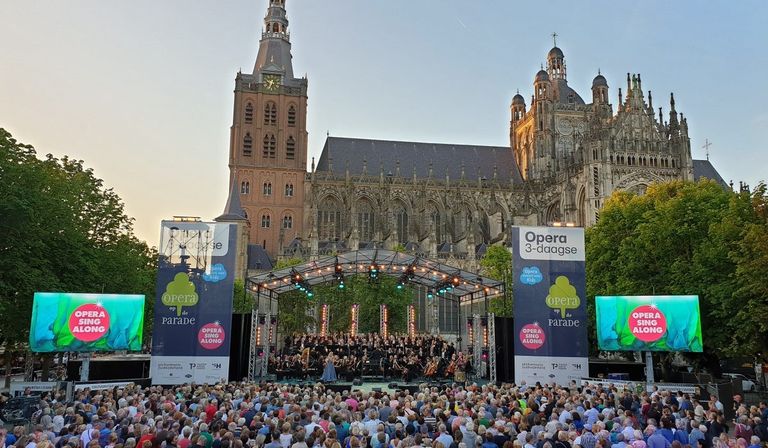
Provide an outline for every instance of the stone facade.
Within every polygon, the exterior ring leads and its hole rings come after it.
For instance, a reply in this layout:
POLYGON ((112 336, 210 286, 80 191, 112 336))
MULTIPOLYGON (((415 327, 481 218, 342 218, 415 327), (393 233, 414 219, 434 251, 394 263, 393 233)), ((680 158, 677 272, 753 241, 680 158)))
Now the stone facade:
POLYGON ((707 161, 692 161, 686 119, 676 111, 672 94, 666 121, 661 107, 655 112, 650 91, 643 93, 641 76, 628 74, 626 90, 618 89, 617 111, 609 101, 608 81, 599 73, 593 80, 591 104, 568 86, 564 53, 556 46, 547 55, 547 68, 535 74, 530 109, 519 92, 511 102, 510 147, 486 147, 328 137, 319 160, 307 174, 306 129, 307 80, 293 78, 284 0, 270 0, 254 74, 237 74, 234 118, 230 151, 231 181, 241 184, 242 207, 250 224, 250 243, 263 245, 273 259, 286 256, 310 257, 366 247, 401 248, 427 257, 448 259, 467 269, 476 269, 478 260, 490 244, 508 244, 512 225, 551 225, 559 222, 588 227, 597 221, 603 202, 617 189, 642 193, 654 181, 699 178, 695 169, 704 168, 707 173, 717 173, 707 161), (294 138, 295 152, 287 159, 286 139, 294 138), (273 134, 277 140, 274 156, 267 147, 273 134), (269 122, 272 104, 276 106, 277 122, 269 122), (245 136, 252 137, 251 154, 247 156, 245 136), (253 108, 248 122, 248 104, 253 108), (293 106, 293 119, 287 116, 293 106))

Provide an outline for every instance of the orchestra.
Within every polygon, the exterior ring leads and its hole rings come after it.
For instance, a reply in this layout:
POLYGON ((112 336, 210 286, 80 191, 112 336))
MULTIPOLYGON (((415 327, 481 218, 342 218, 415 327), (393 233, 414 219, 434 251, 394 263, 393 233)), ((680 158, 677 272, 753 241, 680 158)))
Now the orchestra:
POLYGON ((295 378, 309 380, 319 379, 328 359, 332 359, 338 379, 348 381, 365 376, 372 376, 402 380, 408 382, 421 378, 430 380, 453 379, 457 372, 463 372, 470 368, 465 360, 469 359, 456 350, 453 343, 434 335, 390 335, 385 338, 379 334, 361 334, 354 336, 345 333, 324 336, 313 334, 299 334, 285 337, 281 351, 269 358, 269 371, 277 374, 278 378, 295 378))

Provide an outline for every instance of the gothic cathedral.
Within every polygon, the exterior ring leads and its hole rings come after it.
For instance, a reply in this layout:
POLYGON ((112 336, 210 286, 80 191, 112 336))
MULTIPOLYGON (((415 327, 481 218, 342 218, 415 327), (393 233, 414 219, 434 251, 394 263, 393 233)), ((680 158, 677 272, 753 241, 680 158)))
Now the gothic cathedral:
POLYGON ((558 222, 587 227, 597 221, 602 203, 616 190, 629 190, 642 194, 651 182, 707 177, 726 185, 708 160, 692 160, 686 117, 676 111, 674 96, 670 94, 666 119, 662 107, 654 109, 651 90, 644 93, 640 74, 627 74, 625 90, 618 88, 615 111, 610 99, 608 81, 599 72, 593 81, 590 104, 568 85, 565 55, 556 45, 547 55, 547 67, 535 74, 530 107, 519 93, 512 98, 509 147, 495 147, 328 137, 318 161, 307 173, 307 78, 294 78, 285 0, 270 0, 253 74, 238 73, 235 80, 233 123, 231 129, 229 164, 231 189, 225 212, 216 220, 239 222, 245 236, 248 269, 269 269, 276 258, 291 256, 309 257, 363 248, 399 248, 429 258, 445 258, 468 269, 477 269, 477 261, 491 244, 507 244, 512 225, 551 225, 558 222))

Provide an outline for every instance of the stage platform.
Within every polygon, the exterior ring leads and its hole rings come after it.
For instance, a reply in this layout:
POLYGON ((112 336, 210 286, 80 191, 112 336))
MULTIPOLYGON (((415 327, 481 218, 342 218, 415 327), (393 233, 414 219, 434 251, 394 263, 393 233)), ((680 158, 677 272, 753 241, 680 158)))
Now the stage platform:
MULTIPOLYGON (((425 380, 417 380, 412 382, 373 380, 364 379, 361 381, 350 382, 348 381, 339 381, 331 383, 325 383, 326 388, 330 389, 336 392, 353 391, 361 391, 366 393, 375 392, 394 392, 407 389, 411 393, 417 392, 421 386, 426 385, 430 387, 443 387, 457 383, 447 380, 435 381, 425 380)), ((281 384, 304 385, 314 385, 320 382, 319 380, 291 379, 283 379, 276 382, 281 384)), ((472 382, 482 385, 486 384, 487 380, 478 380, 472 382)))

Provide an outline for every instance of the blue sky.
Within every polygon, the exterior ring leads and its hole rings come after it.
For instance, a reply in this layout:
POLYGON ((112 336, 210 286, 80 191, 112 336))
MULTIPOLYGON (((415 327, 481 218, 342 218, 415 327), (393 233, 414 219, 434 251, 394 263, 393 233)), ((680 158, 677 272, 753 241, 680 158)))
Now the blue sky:
MULTIPOLYGON (((677 109, 688 118, 694 158, 704 158, 704 138, 713 142, 711 160, 726 180, 755 182, 768 178, 768 122, 766 78, 768 71, 768 3, 760 1, 518 2, 503 0, 287 0, 295 73, 309 77, 309 112, 310 154, 318 158, 326 135, 491 145, 508 145, 509 102, 517 89, 529 99, 532 80, 552 44, 551 33, 558 32, 558 44, 565 52, 569 83, 586 99, 598 68, 607 77, 613 104, 628 72, 641 73, 644 89, 653 91, 654 105, 668 110, 668 94, 674 91, 677 109)), ((3 58, 0 68, 0 125, 42 153, 79 157, 124 198, 128 213, 136 218, 137 235, 156 246, 160 219, 177 215, 217 216, 227 196, 227 158, 235 73, 253 70, 267 0, 122 0, 4 0, 0 5, 3 58)))

